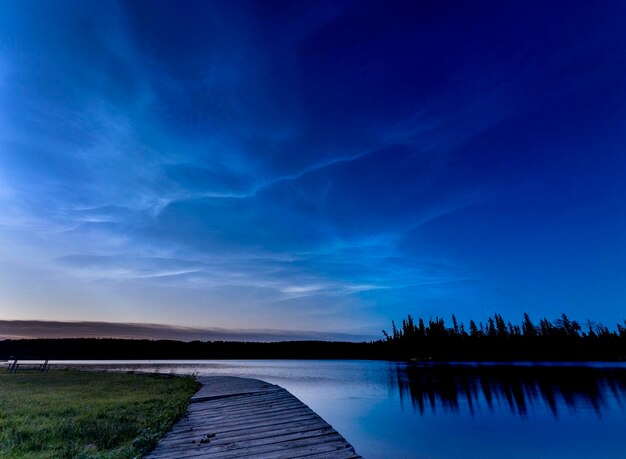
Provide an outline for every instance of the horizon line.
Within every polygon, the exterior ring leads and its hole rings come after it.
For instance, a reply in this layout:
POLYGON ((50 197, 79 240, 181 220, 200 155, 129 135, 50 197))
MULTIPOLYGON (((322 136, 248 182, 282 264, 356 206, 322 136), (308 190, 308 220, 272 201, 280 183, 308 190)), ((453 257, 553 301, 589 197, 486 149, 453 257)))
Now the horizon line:
POLYGON ((258 329, 212 327, 191 327, 174 325, 150 323, 93 321, 19 320, 0 320, 0 339, 28 339, 93 338, 136 339, 191 341, 244 341, 265 342, 317 340, 322 341, 339 341, 354 342, 371 341, 377 339, 373 335, 311 330, 258 329))

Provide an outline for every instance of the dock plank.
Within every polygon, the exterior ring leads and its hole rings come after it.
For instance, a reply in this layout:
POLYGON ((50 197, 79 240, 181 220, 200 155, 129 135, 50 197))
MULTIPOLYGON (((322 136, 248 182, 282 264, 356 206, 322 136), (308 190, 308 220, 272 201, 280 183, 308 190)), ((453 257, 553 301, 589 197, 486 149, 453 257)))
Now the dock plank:
MULTIPOLYGON (((326 426, 313 430, 300 431, 288 433, 281 432, 271 436, 262 436, 255 438, 247 438, 243 440, 238 438, 221 441, 215 441, 211 440, 210 444, 205 444, 189 442, 181 445, 176 445, 173 449, 177 452, 187 452, 201 450, 205 453, 206 457, 221 457, 223 453, 230 453, 236 450, 242 450, 247 451, 254 448, 303 439, 309 439, 327 435, 337 434, 329 426, 326 426)), ((168 449, 172 449, 172 445, 168 444, 168 449)))
MULTIPOLYGON (((269 428, 259 428, 247 430, 244 432, 237 431, 231 432, 226 432, 218 438, 213 438, 211 442, 212 446, 230 443, 233 441, 239 441, 254 439, 267 439, 272 437, 291 433, 302 434, 308 431, 329 429, 326 423, 313 420, 305 424, 301 423, 288 424, 288 426, 278 430, 275 426, 269 426, 269 428)), ((168 444, 185 445, 204 438, 207 434, 200 433, 187 436, 182 436, 178 438, 170 440, 164 440, 163 444, 168 444)))
POLYGON ((213 417, 218 417, 227 414, 231 415, 248 412, 257 411, 262 411, 267 409, 276 408, 287 406, 299 406, 304 405, 298 400, 288 399, 275 400, 264 402, 255 402, 257 403, 244 402, 239 405, 233 405, 225 407, 219 406, 214 406, 210 403, 194 404, 200 406, 189 410, 190 416, 204 416, 208 413, 213 413, 213 417))
POLYGON ((208 422, 188 423, 188 420, 180 421, 180 424, 175 425, 171 432, 177 433, 180 432, 188 432, 200 429, 205 429, 209 428, 214 432, 220 432, 238 430, 244 430, 252 428, 273 425, 277 425, 314 419, 319 417, 312 411, 309 413, 294 415, 287 418, 282 417, 269 419, 258 420, 254 420, 244 423, 224 424, 217 425, 213 422, 208 422), (185 425, 180 425, 183 423, 187 423, 185 425))
POLYGON ((215 459, 231 459, 253 457, 280 459, 301 457, 337 459, 360 458, 351 445, 325 421, 311 409, 282 387, 255 379, 213 376, 197 378, 203 386, 192 398, 186 414, 145 458, 150 459, 200 458, 215 459))
POLYGON ((216 420, 199 417, 187 418, 178 422, 178 427, 182 429, 190 427, 206 427, 213 426, 216 430, 230 427, 230 428, 242 425, 248 426, 283 421, 292 421, 299 420, 304 416, 317 416, 311 409, 307 407, 285 412, 273 412, 265 413, 261 416, 254 414, 249 417, 241 418, 225 419, 221 418, 216 420))

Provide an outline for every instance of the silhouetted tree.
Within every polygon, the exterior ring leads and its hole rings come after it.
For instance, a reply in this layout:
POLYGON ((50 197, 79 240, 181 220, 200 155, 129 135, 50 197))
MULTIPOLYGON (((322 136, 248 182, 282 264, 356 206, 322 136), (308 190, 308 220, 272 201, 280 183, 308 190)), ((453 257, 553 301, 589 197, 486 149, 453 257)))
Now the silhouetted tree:
POLYGON ((454 314, 452 314, 453 328, 454 335, 459 335, 459 328, 457 320, 454 314))
POLYGON ((554 326, 545 318, 544 318, 540 320, 540 322, 539 327, 541 336, 549 336, 553 334, 554 326))
POLYGON ((500 315, 496 313, 494 316, 496 328, 496 330, 498 337, 502 338, 507 336, 507 328, 504 320, 501 315, 500 315))
POLYGON ((470 320, 469 325, 469 333, 471 337, 477 337, 478 335, 478 329, 475 322, 472 320, 470 320))
POLYGON ((526 313, 523 314, 524 318, 522 325, 522 331, 524 336, 531 337, 537 336, 537 330, 535 326, 532 322, 528 314, 526 313))
POLYGON ((426 335, 425 326, 424 322, 422 318, 419 319, 418 328, 418 336, 423 337, 426 335))
POLYGON ((491 337, 495 337, 497 335, 496 331, 495 324, 494 320, 490 317, 487 322, 488 322, 487 329, 487 335, 491 337))

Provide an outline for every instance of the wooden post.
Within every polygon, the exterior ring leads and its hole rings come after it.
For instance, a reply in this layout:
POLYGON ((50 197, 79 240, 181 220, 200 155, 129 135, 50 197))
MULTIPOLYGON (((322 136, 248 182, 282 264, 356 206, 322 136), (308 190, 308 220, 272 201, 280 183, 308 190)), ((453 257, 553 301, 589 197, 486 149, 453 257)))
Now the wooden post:
POLYGON ((18 360, 16 357, 13 362, 9 364, 8 369, 8 370, 10 373, 14 373, 16 372, 18 367, 19 367, 18 360))

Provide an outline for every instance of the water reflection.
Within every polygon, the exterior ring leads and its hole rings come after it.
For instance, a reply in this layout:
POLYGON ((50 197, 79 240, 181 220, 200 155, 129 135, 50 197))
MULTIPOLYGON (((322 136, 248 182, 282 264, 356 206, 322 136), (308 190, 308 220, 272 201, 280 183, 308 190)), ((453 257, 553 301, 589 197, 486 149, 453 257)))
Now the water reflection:
POLYGON ((397 367, 395 384, 397 385, 402 403, 410 402, 417 412, 423 415, 427 410, 434 412, 439 409, 449 412, 457 412, 465 405, 472 415, 478 410, 484 408, 493 411, 495 407, 506 407, 513 413, 524 417, 530 407, 540 404, 546 405, 556 418, 564 408, 574 412, 583 407, 591 407, 599 415, 612 404, 607 400, 612 397, 618 405, 623 408, 622 402, 626 397, 626 368, 602 368, 567 366, 468 365, 415 364, 397 367))

